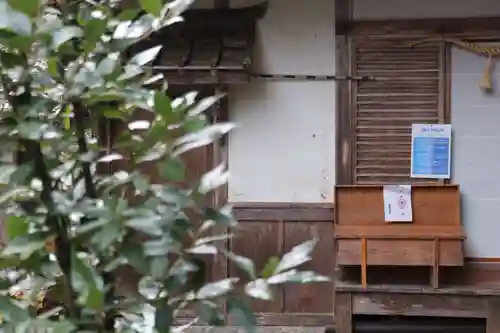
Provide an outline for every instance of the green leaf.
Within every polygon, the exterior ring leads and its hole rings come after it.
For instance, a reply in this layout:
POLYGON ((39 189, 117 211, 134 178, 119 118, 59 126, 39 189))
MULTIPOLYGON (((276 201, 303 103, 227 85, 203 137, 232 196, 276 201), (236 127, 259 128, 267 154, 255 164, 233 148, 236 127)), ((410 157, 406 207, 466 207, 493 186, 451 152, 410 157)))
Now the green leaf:
POLYGON ((115 69, 119 62, 119 54, 117 53, 111 53, 106 56, 99 64, 96 69, 96 73, 97 73, 101 76, 105 76, 111 74, 115 69))
POLYGON ((90 19, 86 24, 84 28, 84 34, 85 38, 83 42, 84 42, 84 49, 86 53, 93 51, 95 47, 97 42, 101 39, 102 35, 106 32, 107 25, 107 21, 102 19, 90 19))
POLYGON ((82 260, 77 254, 73 252, 71 258, 72 281, 71 282, 74 289, 79 293, 78 302, 83 305, 95 310, 101 310, 104 302, 103 282, 97 274, 94 269, 88 261, 89 260, 82 260))
POLYGON ((196 246, 204 244, 214 243, 218 241, 222 241, 227 240, 234 238, 234 234, 232 233, 220 233, 222 234, 217 234, 212 236, 208 236, 196 239, 193 245, 197 245, 196 246))
POLYGON ((141 66, 133 64, 128 64, 123 68, 123 72, 117 79, 117 81, 125 81, 133 78, 144 73, 145 69, 141 66))
POLYGON ((39 0, 21 0, 23 1, 15 0, 8 0, 9 5, 14 9, 27 15, 31 17, 36 17, 38 14, 40 6, 39 0))
POLYGON ((14 53, 0 51, 0 60, 4 68, 9 68, 9 69, 13 68, 17 66, 25 66, 26 64, 22 56, 21 55, 13 54, 14 53))
POLYGON ((163 9, 163 4, 161 0, 140 0, 140 4, 142 9, 151 14, 158 17, 161 13, 162 7, 163 9))
POLYGON ((163 162, 158 164, 158 170, 161 176, 162 176, 167 180, 178 182, 178 181, 182 181, 185 179, 185 175, 186 171, 184 162, 178 157, 171 156, 167 156, 163 162))
POLYGON ((149 162, 158 160, 164 157, 167 152, 167 148, 166 144, 158 142, 156 145, 146 151, 144 155, 138 158, 137 157, 136 163, 138 163, 149 162))
POLYGON ((239 224, 232 213, 232 205, 226 205, 218 210, 211 208, 206 208, 204 212, 206 220, 210 220, 215 221, 218 225, 230 227, 235 227, 239 224))
POLYGON ((155 59, 159 53, 162 47, 162 45, 157 45, 159 46, 156 46, 140 52, 133 56, 128 63, 129 66, 143 66, 147 64, 155 59))
POLYGON ((76 26, 66 26, 54 32, 52 39, 52 46, 55 50, 56 49, 63 44, 74 38, 78 38, 83 36, 83 31, 80 27, 76 26))
POLYGON ((236 278, 228 278, 215 282, 206 284, 198 290, 197 295, 196 293, 196 298, 201 300, 213 298, 225 295, 229 292, 234 288, 233 284, 239 280, 236 278))
POLYGON ((195 117, 190 117, 184 122, 183 127, 186 133, 195 132, 197 132, 201 130, 206 127, 209 123, 206 116, 204 115, 200 115, 195 117))
POLYGON ((17 256, 9 256, 11 257, 4 256, 2 255, 0 262, 0 269, 18 269, 23 263, 19 257, 17 256))
POLYGON ((197 116, 209 109, 223 97, 223 95, 217 95, 213 96, 209 96, 202 99, 192 108, 188 111, 188 116, 197 116))
POLYGON ((194 254, 213 254, 213 255, 217 254, 217 248, 214 246, 213 245, 201 244, 202 245, 195 246, 190 248, 186 250, 187 253, 194 254))
POLYGON ((18 237, 9 242, 6 247, 2 252, 2 256, 8 256, 19 255, 22 261, 29 258, 32 254, 44 248, 46 244, 46 235, 43 236, 39 234, 32 234, 22 237, 18 237))
POLYGON ((214 190, 227 183, 229 179, 229 172, 226 168, 225 164, 221 164, 216 167, 203 175, 200 181, 200 184, 198 188, 198 191, 203 194, 207 194, 209 192, 214 190))
POLYGON ((170 99, 163 91, 159 90, 155 93, 154 106, 155 112, 160 115, 161 115, 164 121, 168 121, 172 119, 173 111, 171 104, 172 103, 170 99))
POLYGON ((151 276, 155 279, 160 280, 161 280, 167 276, 169 265, 168 259, 166 257, 159 256, 151 258, 150 265, 151 276))
POLYGON ((163 238, 152 240, 147 241, 143 242, 144 254, 147 256, 153 257, 158 256, 164 256, 168 254, 175 246, 169 238, 163 237, 163 238))
POLYGON ((208 126, 201 130, 193 133, 189 133, 178 138, 174 143, 177 149, 173 152, 177 155, 180 155, 184 153, 192 150, 198 148, 211 144, 236 127, 231 123, 219 123, 214 125, 208 126))
POLYGON ((11 177, 17 169, 15 165, 0 165, 0 184, 8 184, 10 183, 10 179, 11 177))
POLYGON ((330 278, 315 273, 311 271, 300 271, 293 269, 270 277, 267 281, 270 285, 271 284, 296 283, 305 284, 316 282, 328 282, 330 278))
POLYGON ((24 217, 14 216, 8 216, 6 220, 6 235, 8 240, 12 240, 17 237, 26 235, 28 232, 29 228, 29 224, 28 220, 24 217))
POLYGON ((160 223, 162 219, 161 216, 156 215, 152 216, 135 217, 125 221, 125 225, 131 228, 145 233, 151 235, 156 236, 160 236, 163 234, 161 229, 161 225, 160 223))
POLYGON ((150 188, 150 183, 149 178, 144 175, 140 174, 138 174, 133 177, 132 182, 136 190, 140 195, 147 193, 147 192, 150 188))
POLYGON ((265 279, 258 279, 250 282, 245 285, 245 293, 249 296, 256 299, 265 300, 271 300, 272 298, 272 294, 268 284, 265 279))
POLYGON ((205 300, 197 303, 197 313, 204 322, 206 324, 212 326, 222 326, 225 324, 225 320, 224 315, 220 308, 218 307, 216 303, 209 301, 205 300))
POLYGON ((108 118, 109 119, 122 119, 124 118, 122 113, 120 110, 114 109, 105 109, 103 113, 104 117, 108 118))
MULTIPOLYGON (((25 35, 15 35, 14 37, 8 38, 3 39, 2 42, 6 44, 4 45, 6 46, 13 50, 24 52, 28 52, 31 50, 33 43, 35 40, 31 34, 27 34, 25 35)), ((2 28, 0 25, 0 35, 2 32, 2 28)))
POLYGON ((55 78, 59 77, 58 58, 56 57, 52 57, 47 60, 47 68, 50 75, 55 78))
MULTIPOLYGON (((31 35, 32 31, 32 24, 30 18, 21 12, 12 8, 7 1, 0 1, 0 30, 7 30, 15 33, 19 35, 25 35, 23 36, 31 35)), ((18 1, 14 0, 12 1, 18 1)))
POLYGON ((23 333, 34 332, 32 331, 39 332, 65 333, 71 333, 77 328, 74 324, 67 320, 59 320, 55 321, 47 319, 37 318, 35 319, 30 319, 18 324, 15 329, 15 332, 23 333))
POLYGON ((15 171, 10 177, 10 183, 13 184, 23 184, 32 176, 33 166, 30 162, 29 164, 26 164, 18 166, 17 167, 15 171))
POLYGON ((252 260, 248 258, 243 256, 237 255, 231 252, 227 252, 226 254, 227 258, 236 264, 236 266, 243 270, 249 277, 249 278, 254 279, 256 278, 255 266, 252 260))
POLYGON ((38 121, 23 121, 18 125, 17 129, 20 137, 31 140, 39 140, 43 137, 45 133, 49 131, 49 124, 44 122, 38 121))
POLYGON ((294 268, 302 264, 311 260, 310 255, 314 248, 318 240, 314 239, 305 242, 294 247, 287 253, 283 256, 280 262, 276 268, 275 273, 283 272, 289 269, 294 268))
POLYGON ((107 223, 96 233, 95 233, 91 239, 91 242, 97 246, 102 252, 107 248, 112 245, 122 236, 122 232, 121 225, 118 221, 112 220, 107 223))
POLYGON ((151 277, 146 275, 147 276, 142 276, 142 277, 137 285, 137 289, 141 295, 148 299, 152 300, 157 298, 160 292, 160 287, 151 277))
POLYGON ((25 188, 21 187, 17 188, 11 189, 6 192, 2 193, 0 196, 0 204, 2 204, 8 201, 13 199, 17 200, 22 201, 25 199, 33 198, 32 197, 33 192, 25 188))
POLYGON ((135 268, 141 274, 145 275, 149 273, 149 263, 141 247, 133 244, 126 244, 122 250, 122 254, 126 259, 128 264, 135 268))
POLYGON ((125 9, 120 12, 117 18, 118 20, 123 21, 130 21, 137 17, 140 12, 140 9, 136 8, 132 8, 130 9, 125 9))
POLYGON ((7 296, 0 296, 0 312, 3 316, 4 320, 9 321, 21 322, 29 319, 29 313, 27 309, 23 309, 18 306, 14 304, 11 298, 7 296))
POLYGON ((273 256, 268 259, 266 264, 263 270, 261 271, 260 276, 264 278, 267 278, 271 276, 275 273, 277 267, 280 261, 279 257, 273 256))
POLYGON ((195 264, 185 260, 186 259, 180 258, 176 260, 169 271, 169 275, 172 276, 178 275, 180 276, 184 276, 190 273, 199 271, 199 267, 195 264))
POLYGON ((238 299, 234 297, 229 297, 226 302, 228 315, 234 323, 234 326, 243 326, 248 333, 255 333, 256 331, 257 322, 250 305, 247 301, 242 299, 238 299))

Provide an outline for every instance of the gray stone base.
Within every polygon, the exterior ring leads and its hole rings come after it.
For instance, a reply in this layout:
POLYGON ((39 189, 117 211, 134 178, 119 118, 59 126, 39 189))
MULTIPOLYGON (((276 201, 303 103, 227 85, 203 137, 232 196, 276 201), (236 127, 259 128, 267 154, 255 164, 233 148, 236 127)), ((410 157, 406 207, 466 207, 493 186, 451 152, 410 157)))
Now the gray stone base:
MULTIPOLYGON (((260 333, 324 333, 326 327, 300 327, 294 326, 290 327, 286 326, 267 326, 263 327, 260 327, 256 330, 260 333)), ((198 326, 194 326, 185 330, 186 333, 246 333, 245 329, 240 327, 231 326, 227 327, 218 327, 198 326)))

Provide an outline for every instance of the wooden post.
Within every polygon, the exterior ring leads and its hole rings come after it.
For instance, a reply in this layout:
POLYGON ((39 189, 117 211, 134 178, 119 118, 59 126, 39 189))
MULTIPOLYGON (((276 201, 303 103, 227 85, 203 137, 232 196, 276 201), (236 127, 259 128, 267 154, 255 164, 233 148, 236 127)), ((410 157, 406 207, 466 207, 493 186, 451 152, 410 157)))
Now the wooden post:
POLYGON ((500 297, 493 297, 489 300, 488 305, 488 307, 486 327, 486 333, 500 333, 500 297))
MULTIPOLYGON (((335 114, 336 118, 335 122, 336 130, 336 184, 342 185, 355 184, 353 174, 352 157, 353 159, 353 136, 355 132, 352 127, 351 102, 350 90, 352 83, 348 80, 336 82, 336 105, 335 114)), ((353 0, 335 0, 335 41, 336 45, 335 60, 335 74, 339 76, 347 76, 351 75, 350 40, 349 33, 346 29, 353 20, 353 0)))
POLYGON ((365 288, 367 287, 367 239, 362 237, 361 242, 361 277, 362 287, 365 288))
POLYGON ((335 297, 334 310, 334 316, 336 329, 336 333, 352 333, 352 305, 351 294, 342 292, 343 293, 336 293, 335 297))
POLYGON ((431 284, 434 289, 437 289, 439 286, 439 275, 440 257, 439 259, 440 253, 440 243, 438 238, 435 238, 433 242, 433 260, 431 276, 431 284))

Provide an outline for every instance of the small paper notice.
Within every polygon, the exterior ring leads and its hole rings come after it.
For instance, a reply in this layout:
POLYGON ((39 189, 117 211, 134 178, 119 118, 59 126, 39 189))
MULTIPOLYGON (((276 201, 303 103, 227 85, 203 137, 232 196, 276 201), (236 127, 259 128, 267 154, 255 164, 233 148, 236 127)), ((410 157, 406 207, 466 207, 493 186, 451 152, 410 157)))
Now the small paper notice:
POLYGON ((386 222, 412 222, 412 213, 411 190, 411 185, 385 185, 383 188, 384 210, 386 222))

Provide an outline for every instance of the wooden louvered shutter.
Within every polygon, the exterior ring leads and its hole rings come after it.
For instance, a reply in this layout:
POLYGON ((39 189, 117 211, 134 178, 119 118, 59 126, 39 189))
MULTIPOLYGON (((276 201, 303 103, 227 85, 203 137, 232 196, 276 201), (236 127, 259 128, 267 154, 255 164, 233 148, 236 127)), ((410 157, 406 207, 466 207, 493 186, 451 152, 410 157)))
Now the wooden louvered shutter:
POLYGON ((444 46, 437 44, 422 44, 412 48, 407 45, 413 41, 406 38, 372 37, 354 37, 352 46, 354 76, 373 76, 376 81, 363 81, 353 82, 352 126, 353 132, 353 179, 355 184, 378 184, 395 183, 400 184, 409 183, 436 182, 435 180, 410 178, 411 129, 412 123, 442 123, 444 119, 444 46))

